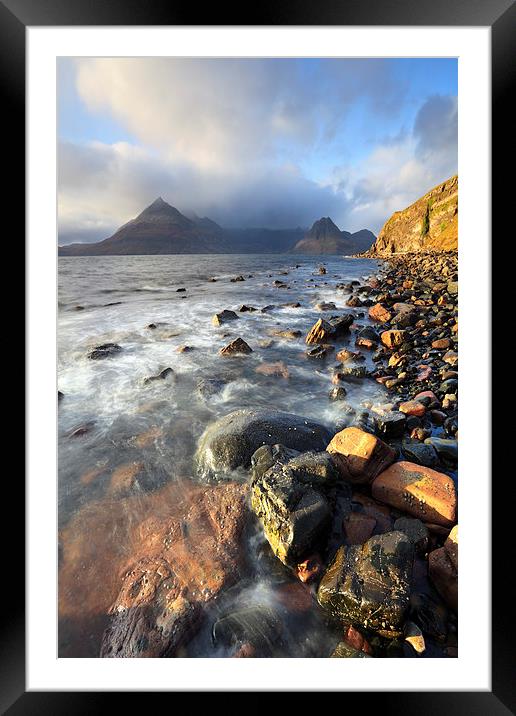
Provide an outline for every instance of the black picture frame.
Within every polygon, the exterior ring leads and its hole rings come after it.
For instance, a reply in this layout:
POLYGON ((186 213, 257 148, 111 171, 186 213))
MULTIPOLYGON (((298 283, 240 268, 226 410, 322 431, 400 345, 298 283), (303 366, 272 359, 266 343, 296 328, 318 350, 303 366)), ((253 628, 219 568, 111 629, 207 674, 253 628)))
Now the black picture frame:
MULTIPOLYGON (((233 7, 219 3, 200 9, 189 3, 157 0, 0 0, 0 80, 3 96, 2 122, 6 138, 4 176, 10 178, 4 189, 4 200, 10 216, 18 217, 14 229, 19 240, 25 209, 25 32, 27 26, 178 25, 251 25, 474 26, 491 27, 492 44, 492 235, 501 239, 514 190, 504 171, 509 159, 510 140, 514 135, 514 119, 509 107, 509 97, 515 76, 516 6, 512 0, 320 0, 316 3, 305 0, 264 0, 235 12, 233 7)), ((511 522, 513 507, 503 484, 494 482, 492 492, 492 560, 493 580, 492 603, 492 692, 368 692, 366 705, 383 714, 461 714, 494 716, 516 712, 514 610, 509 584, 515 580, 508 567, 513 540, 508 541, 503 531, 511 522)), ((8 603, 2 612, 2 627, 0 643, 0 710, 13 716, 21 714, 92 714, 107 707, 120 708, 120 694, 91 692, 25 692, 25 630, 24 545, 22 533, 18 526, 18 533, 3 546, 9 552, 4 577, 8 603)), ((24 484, 20 475, 11 472, 5 506, 22 516, 24 511, 24 484)), ((363 706, 364 694, 346 693, 341 707, 349 709, 355 700, 363 706)), ((131 693, 132 706, 145 705, 138 694, 131 693)), ((493 395, 501 388, 494 376, 492 386, 493 395)), ((483 299, 489 300, 490 287, 483 286, 483 299)), ((20 404, 20 392, 18 387, 14 400, 20 404)), ((499 477, 512 482, 510 473, 499 477)))

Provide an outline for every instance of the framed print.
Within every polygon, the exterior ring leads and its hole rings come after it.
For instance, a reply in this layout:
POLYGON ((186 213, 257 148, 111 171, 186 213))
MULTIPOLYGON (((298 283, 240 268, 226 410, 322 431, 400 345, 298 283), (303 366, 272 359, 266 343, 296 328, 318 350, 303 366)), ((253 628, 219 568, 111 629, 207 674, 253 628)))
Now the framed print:
MULTIPOLYGON (((2 72, 13 177, 8 186, 9 214, 26 217, 27 371, 26 590, 5 614, 1 704, 7 713, 88 712, 101 707, 102 691, 342 691, 408 712, 510 713, 514 706, 506 587, 496 577, 507 574, 503 489, 491 484, 491 234, 509 204, 507 183, 502 181, 500 141, 512 134, 506 100, 513 62, 514 5, 509 2, 383 3, 262 6, 233 22, 221 7, 193 25, 187 8, 155 4, 2 2, 2 72), (20 153, 26 145, 26 175, 20 153)), ((19 484, 11 503, 24 504, 19 484)))

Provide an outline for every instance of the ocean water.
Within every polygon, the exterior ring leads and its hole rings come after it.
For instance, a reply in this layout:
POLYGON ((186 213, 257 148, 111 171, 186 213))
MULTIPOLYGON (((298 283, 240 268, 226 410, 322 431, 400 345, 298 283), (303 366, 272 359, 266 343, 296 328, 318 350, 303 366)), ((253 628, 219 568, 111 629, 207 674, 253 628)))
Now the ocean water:
MULTIPOLYGON (((95 599, 111 567, 101 550, 120 552, 130 549, 120 543, 120 512, 128 507, 112 475, 125 476, 128 466, 139 464, 138 485, 141 499, 173 481, 196 479, 192 460, 198 438, 211 422, 235 409, 247 407, 272 407, 319 420, 333 429, 343 421, 343 404, 328 400, 333 362, 309 361, 305 356, 304 335, 319 317, 354 310, 344 307, 349 294, 336 290, 336 284, 359 280, 379 270, 374 260, 282 255, 190 255, 182 256, 60 257, 59 262, 58 344, 58 388, 64 395, 58 409, 60 558, 74 556, 60 576, 60 654, 68 656, 96 656, 105 619, 105 602, 95 599), (218 355, 218 350, 239 335, 254 349, 249 356, 229 360, 218 355), (115 357, 94 361, 86 356, 93 347, 106 342, 116 342, 123 348, 115 357), (279 361, 287 366, 289 378, 266 376, 255 371, 261 363, 279 361), (226 382, 218 394, 203 398, 198 389, 198 381, 210 377, 226 382), (102 536, 97 539, 91 522, 81 518, 109 500, 109 510, 102 510, 102 536), (210 321, 214 313, 225 309, 236 310, 240 319, 215 328, 210 321), (270 334, 277 329, 300 330, 302 337, 288 341, 270 334), (170 367, 174 377, 145 384, 144 379, 170 367), (333 300, 338 310, 321 313, 314 305, 333 300), (237 312, 242 303, 257 308, 273 306, 268 312, 237 312), (87 523, 92 535, 76 534, 87 523), (324 263, 328 274, 318 276, 317 267, 324 263), (176 352, 180 345, 191 346, 191 352, 176 352), (269 348, 259 345, 265 338, 273 341, 269 348), (278 288, 273 281, 283 281, 289 288, 278 288), (76 604, 81 589, 85 605, 76 604), (237 275, 245 276, 245 281, 230 282, 237 275), (283 305, 299 301, 298 309, 283 305), (89 583, 79 582, 87 572, 89 583)), ((287 655, 322 656, 328 647, 326 627, 314 617, 315 622, 287 640, 287 655)), ((387 400, 384 389, 372 380, 347 384, 347 402, 360 411, 387 400)), ((231 589, 233 604, 269 603, 275 599, 267 580, 257 576, 231 589)), ((227 656, 202 629, 185 656, 227 656)), ((250 540, 249 549, 254 554, 265 548, 259 533, 250 540)), ((133 503, 131 520, 138 520, 138 501, 133 503)), ((340 342, 338 347, 353 347, 350 339, 340 342)), ((367 312, 359 322, 367 325, 367 312)))

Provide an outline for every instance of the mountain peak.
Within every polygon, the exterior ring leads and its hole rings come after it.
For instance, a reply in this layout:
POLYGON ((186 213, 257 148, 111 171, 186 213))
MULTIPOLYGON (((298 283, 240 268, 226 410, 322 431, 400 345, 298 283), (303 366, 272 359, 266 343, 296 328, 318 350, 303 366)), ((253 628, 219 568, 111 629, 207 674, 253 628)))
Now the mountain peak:
POLYGON ((331 236, 340 237, 341 233, 339 229, 330 217, 323 217, 316 221, 315 221, 308 233, 307 236, 318 239, 324 238, 331 236))

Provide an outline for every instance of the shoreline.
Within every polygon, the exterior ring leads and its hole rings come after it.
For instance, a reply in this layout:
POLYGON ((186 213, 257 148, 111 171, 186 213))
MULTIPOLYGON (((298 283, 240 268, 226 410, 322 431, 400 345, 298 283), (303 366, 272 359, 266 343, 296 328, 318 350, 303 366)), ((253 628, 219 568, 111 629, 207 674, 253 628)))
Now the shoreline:
MULTIPOLYGON (((368 257, 381 263, 379 271, 364 282, 337 283, 329 291, 350 293, 344 311, 327 302, 319 319, 302 339, 308 366, 328 372, 328 398, 342 406, 342 427, 336 431, 278 411, 242 409, 238 420, 224 416, 210 424, 198 442, 196 460, 208 477, 207 482, 184 483, 189 514, 161 512, 160 496, 177 499, 177 490, 170 484, 141 498, 146 507, 135 530, 128 524, 127 538, 133 549, 119 565, 119 588, 109 596, 111 621, 103 637, 101 656, 181 656, 197 638, 194 634, 230 585, 250 577, 242 538, 251 524, 255 534, 268 541, 258 574, 274 585, 275 609, 225 615, 218 615, 213 625, 232 657, 274 656, 293 645, 256 643, 255 627, 241 629, 241 620, 265 620, 272 632, 281 631, 282 609, 280 595, 287 591, 294 601, 286 607, 289 616, 327 620, 332 648, 316 657, 456 656, 456 596, 457 566, 456 491, 458 342, 456 254, 368 257), (346 408, 346 386, 372 380, 386 388, 386 402, 350 411, 346 408), (200 524, 211 524, 209 535, 192 544, 184 534, 194 533, 200 524), (378 584, 384 595, 371 612, 363 611, 362 604, 375 601, 378 584), (362 586, 346 584, 345 575, 353 571, 362 586), (233 469, 241 470, 243 482, 230 481, 233 469), (161 546, 166 535, 173 535, 169 546, 161 546), (367 313, 373 325, 361 323, 367 313), (230 479, 217 477, 227 469, 230 479), (383 618, 372 620, 377 609, 383 618), (354 315, 353 325, 344 317, 354 315)), ((260 373, 281 384, 291 366, 262 362, 260 373)), ((221 364, 250 360, 238 349, 220 355, 221 364)), ((91 511, 86 517, 87 534, 95 524, 91 511)), ((319 256, 313 268, 313 277, 325 257, 319 256)), ((320 266, 320 281, 331 281, 320 266)), ((73 519, 67 537, 73 538, 73 519)))

